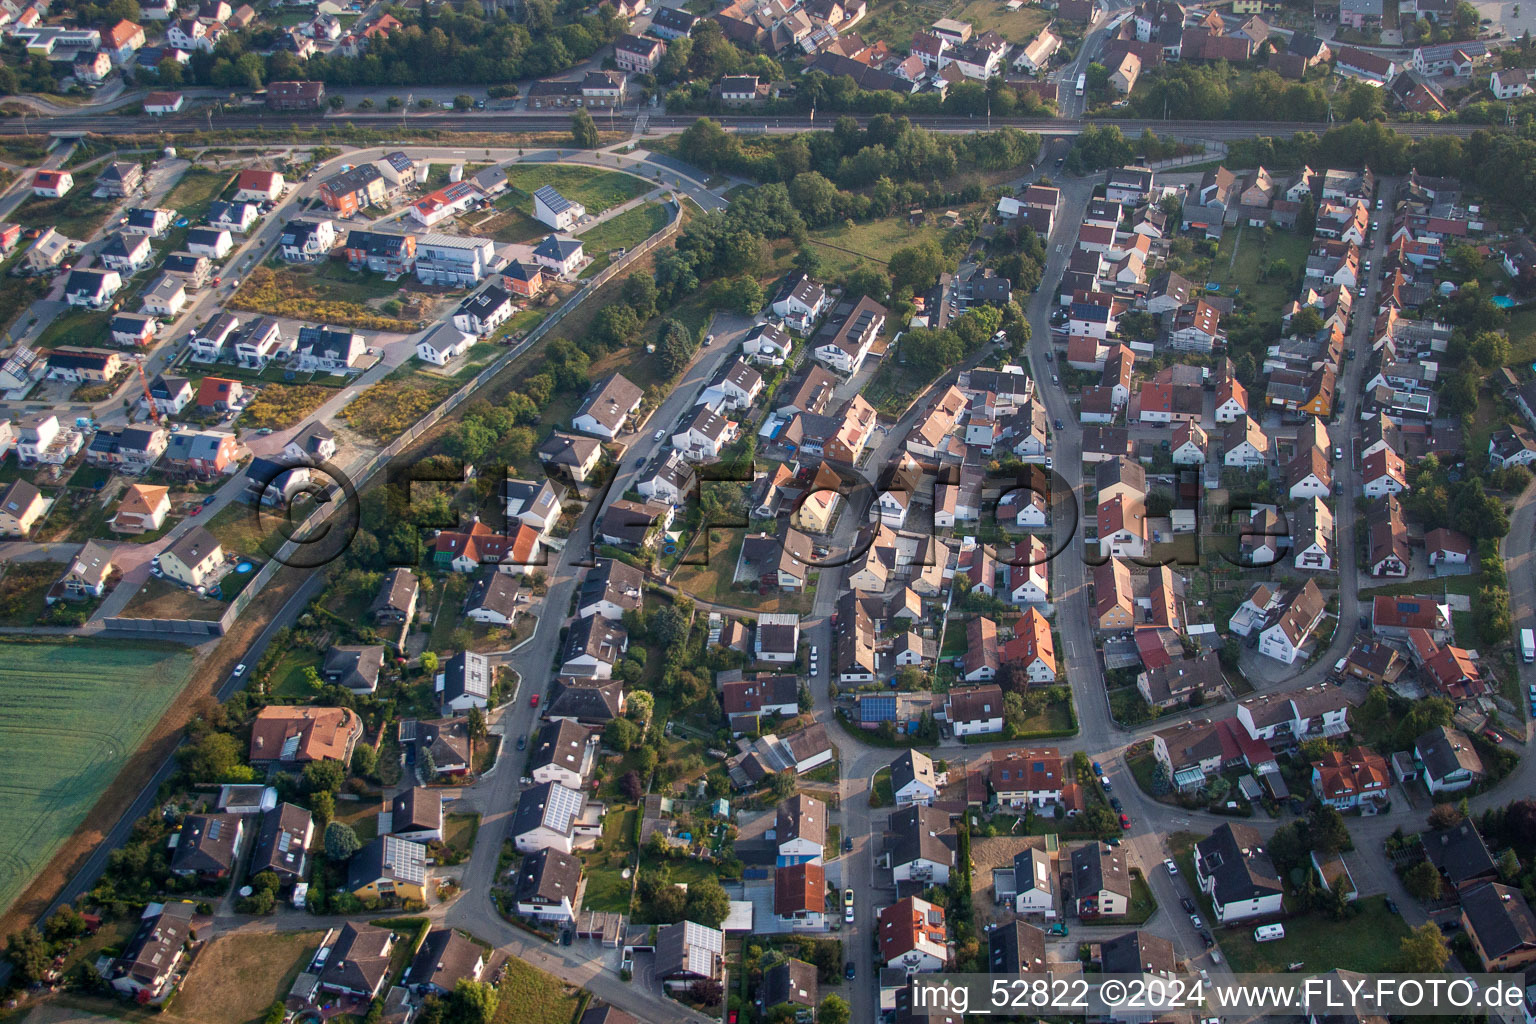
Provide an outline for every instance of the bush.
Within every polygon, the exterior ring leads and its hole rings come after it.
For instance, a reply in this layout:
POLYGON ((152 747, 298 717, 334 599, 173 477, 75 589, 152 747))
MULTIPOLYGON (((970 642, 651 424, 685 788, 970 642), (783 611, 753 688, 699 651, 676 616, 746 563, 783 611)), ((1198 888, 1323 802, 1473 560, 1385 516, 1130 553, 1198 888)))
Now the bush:
POLYGON ((242 415, 242 425, 256 428, 265 427, 278 430, 293 426, 309 415, 335 393, 330 389, 316 385, 288 385, 268 384, 262 388, 248 404, 242 415))
POLYGON ((279 272, 267 267, 256 267, 228 302, 230 307, 309 321, 366 329, 411 333, 416 329, 413 322, 374 314, 361 304, 326 298, 317 286, 305 283, 302 277, 292 272, 279 272))

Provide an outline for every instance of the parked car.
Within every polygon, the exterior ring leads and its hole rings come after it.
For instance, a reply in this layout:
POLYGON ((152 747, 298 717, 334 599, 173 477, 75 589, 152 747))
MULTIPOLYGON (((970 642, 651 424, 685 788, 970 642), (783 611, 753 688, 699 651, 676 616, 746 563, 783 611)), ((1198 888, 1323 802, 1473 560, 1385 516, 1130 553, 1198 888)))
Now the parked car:
POLYGON ((1104 773, 1100 763, 1094 760, 1091 764, 1092 771, 1097 776, 1102 776, 1104 773))
POLYGON ((530 707, 536 708, 539 706, 540 698, 539 694, 536 693, 530 696, 530 707))
POLYGON ((1203 926, 1202 922, 1198 914, 1192 912, 1189 916, 1190 921, 1197 931, 1202 930, 1203 926))
POLYGON ((1200 934, 1206 949, 1210 949, 1213 948, 1215 944, 1214 939, 1208 931, 1201 931, 1200 934))
POLYGON ((845 921, 850 922, 854 922, 854 890, 850 888, 844 889, 844 911, 845 921))
POLYGON ((1400 911, 1398 905, 1390 898, 1386 898, 1385 903, 1386 909, 1391 913, 1395 915, 1400 915, 1400 911))
POLYGON ((1504 740, 1503 736, 1499 733, 1492 729, 1486 729, 1483 734, 1487 739, 1496 744, 1501 744, 1504 740))
POLYGON ((1187 897, 1180 897, 1180 903, 1186 913, 1193 913, 1195 910, 1195 905, 1191 899, 1187 897))
POLYGON ((1125 813, 1120 813, 1119 818, 1122 829, 1127 830, 1131 828, 1132 823, 1130 818, 1125 813))
POLYGON ((1122 803, 1118 797, 1112 797, 1110 801, 1112 807, 1117 813, 1123 811, 1123 807, 1122 803))
POLYGON ((1165 868, 1170 876, 1178 876, 1178 870, 1175 862, 1171 859, 1165 859, 1164 864, 1165 868))
POLYGON ((850 960, 845 964, 845 978, 851 980, 855 978, 856 974, 856 967, 854 962, 850 960))
POLYGON ((527 740, 527 736, 519 736, 517 740, 516 747, 517 751, 522 751, 526 749, 527 740))
POLYGON ((654 432, 653 437, 653 441, 660 441, 665 437, 666 431, 663 429, 659 429, 654 432))
POLYGON ((844 852, 851 852, 853 849, 853 840, 851 835, 849 836, 845 836, 843 840, 843 848, 844 852))
POLYGON ((1107 793, 1112 791, 1112 786, 1110 781, 1107 776, 1101 774, 1099 781, 1103 790, 1107 793))

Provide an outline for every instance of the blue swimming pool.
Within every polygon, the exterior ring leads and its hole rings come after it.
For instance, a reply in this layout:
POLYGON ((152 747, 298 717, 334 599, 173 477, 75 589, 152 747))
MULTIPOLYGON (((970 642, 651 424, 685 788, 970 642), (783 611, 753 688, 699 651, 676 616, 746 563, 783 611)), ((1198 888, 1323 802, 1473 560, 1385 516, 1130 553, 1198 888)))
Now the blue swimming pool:
POLYGON ((1516 303, 1511 297, 1501 295, 1492 297, 1491 302, 1497 306, 1507 309, 1513 307, 1516 303))

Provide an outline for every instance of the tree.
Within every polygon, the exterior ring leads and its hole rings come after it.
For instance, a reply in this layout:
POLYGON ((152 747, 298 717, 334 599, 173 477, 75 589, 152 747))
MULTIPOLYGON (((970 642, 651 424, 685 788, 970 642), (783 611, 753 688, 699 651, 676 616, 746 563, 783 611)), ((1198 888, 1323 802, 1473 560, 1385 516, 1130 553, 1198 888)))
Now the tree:
POLYGON ((940 275, 949 269, 949 262, 937 245, 931 241, 925 241, 916 245, 896 250, 892 255, 887 268, 892 287, 896 291, 908 286, 914 293, 925 291, 936 283, 940 275))
MULTIPOLYGON (((680 888, 670 884, 663 884, 649 899, 649 916, 658 923, 675 923, 683 919, 685 910, 686 896, 680 888)), ((658 832, 653 834, 653 838, 662 834, 658 832)))
POLYGON ((765 298, 761 285, 752 277, 743 275, 730 283, 726 296, 727 306, 747 317, 755 316, 764 304, 765 298))
POLYGON ((782 800, 793 796, 797 788, 796 773, 792 770, 773 772, 771 786, 775 796, 782 800))
POLYGON ((21 981, 30 983, 41 980, 50 967, 52 956, 50 948, 40 932, 33 926, 12 934, 8 941, 6 956, 21 981))
POLYGON ((818 1009, 817 1020, 822 1024, 849 1024, 851 1017, 851 1009, 848 1003, 837 994, 833 993, 826 996, 821 1002, 818 1009))
POLYGON ((685 914, 687 919, 714 928, 719 926, 725 919, 729 912, 729 898, 715 876, 705 876, 704 878, 691 884, 687 893, 685 914))
POLYGON ((84 934, 87 930, 86 922, 74 907, 66 904, 48 919, 45 925, 45 933, 49 943, 76 938, 84 934))
POLYGON ((604 730, 604 741, 610 748, 620 752, 625 752, 631 749, 639 739, 639 730, 635 723, 626 718, 618 718, 609 722, 604 730))
POLYGON ((643 786, 638 772, 631 770, 621 777, 618 783, 618 787, 621 793, 631 802, 638 802, 643 795, 643 786))
POLYGON ((1403 884, 1410 894, 1422 902, 1428 903, 1437 900, 1441 893, 1442 879, 1434 864, 1427 860, 1422 860, 1407 870, 1402 876, 1403 884))
POLYGON ((656 312, 659 293, 655 281, 649 274, 635 273, 626 278, 623 288, 624 302, 633 308, 642 319, 648 319, 656 312))
POLYGON ((1418 974, 1435 973, 1441 971, 1448 960, 1450 951, 1438 926, 1432 921, 1412 929, 1409 935, 1403 938, 1400 945, 1400 961, 1397 969, 1404 972, 1418 974))
POLYGON ((311 795, 310 800, 312 817, 322 829, 335 817, 335 803, 333 794, 327 790, 311 795))
POLYGON ((1312 812, 1307 822, 1307 829, 1311 848, 1323 854, 1333 854, 1350 847, 1350 838, 1348 829, 1342 815, 1333 807, 1320 806, 1312 812))
POLYGON ((435 652, 425 651, 420 656, 420 666, 424 673, 429 675, 435 674, 439 667, 439 660, 438 656, 435 652))
POLYGON ((354 750, 351 765, 352 774, 359 777, 367 778, 373 776, 377 768, 377 753, 374 747, 367 743, 358 743, 354 750))
POLYGON ((573 145, 577 148, 584 149, 597 149, 599 142, 598 131, 589 112, 585 108, 580 108, 571 117, 571 133, 573 145))
POLYGON ((669 377, 677 375, 687 366, 697 348, 697 342, 692 332, 678 320, 669 318, 661 322, 657 329, 656 352, 664 373, 669 377))
POLYGON ((478 741, 484 740, 488 733, 488 729, 484 712, 478 705, 472 705, 466 714, 466 731, 471 738, 478 741))
POLYGON ((808 246, 800 249, 792 259, 792 266, 813 278, 820 277, 824 272, 824 264, 818 251, 814 247, 808 246))
POLYGON ((1311 306, 1306 306, 1292 316, 1290 327, 1292 333, 1305 338, 1314 335, 1323 328, 1323 320, 1318 310, 1311 306))
POLYGON ((1341 873, 1332 882, 1329 887, 1326 898, 1325 905, 1330 915, 1336 920, 1342 920, 1351 914, 1353 906, 1345 877, 1341 873))
MULTIPOLYGON (((626 695, 627 706, 626 715, 638 724, 642 730, 648 727, 654 713, 654 696, 645 690, 630 690, 626 695)), ((644 653, 644 648, 639 648, 640 653, 644 653)))
POLYGON ((279 1000, 273 1002, 269 1007, 262 1019, 262 1024, 282 1024, 287 1018, 287 1010, 283 1001, 279 1000))
POLYGON ((655 770, 659 760, 659 756, 655 748, 650 746, 643 746, 636 754, 636 770, 643 776, 649 777, 655 770))
POLYGON ((337 821, 331 821, 326 827, 324 834, 324 848, 327 858, 335 863, 346 860, 360 849, 362 845, 355 831, 347 824, 337 821))
POLYGON ((498 990, 490 984, 467 978, 460 978, 445 1000, 446 1018, 458 1024, 491 1024, 495 1016, 499 997, 498 990))
POLYGON ((1502 881, 1508 884, 1514 884, 1521 871, 1521 867, 1518 856, 1513 849, 1505 849, 1497 861, 1497 867, 1502 881))
POLYGON ((1427 817, 1428 828, 1438 830, 1449 829, 1461 823, 1463 816, 1454 804, 1447 803, 1436 803, 1427 817))
POLYGON ((242 750, 239 742, 232 734, 223 732, 209 732, 183 748, 178 755, 182 768, 187 775, 198 782, 220 782, 239 774, 241 769, 249 770, 243 763, 242 750))
POLYGON ((345 779, 345 773, 340 762, 334 760, 312 761, 303 768, 302 777, 305 790, 309 793, 324 791, 332 793, 338 792, 345 779))

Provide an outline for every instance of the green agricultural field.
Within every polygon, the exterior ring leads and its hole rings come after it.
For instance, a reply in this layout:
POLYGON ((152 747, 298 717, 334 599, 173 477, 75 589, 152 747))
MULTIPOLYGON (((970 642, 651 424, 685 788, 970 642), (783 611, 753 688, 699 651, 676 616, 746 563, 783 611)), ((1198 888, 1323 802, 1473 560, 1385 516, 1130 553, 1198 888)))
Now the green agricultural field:
POLYGON ((120 642, 106 643, 6 643, 0 656, 0 778, 4 779, 5 814, 0 817, 0 908, 8 907, 84 818, 98 798, 183 689, 195 660, 192 653, 166 646, 120 642))
POLYGON ((596 168, 570 165, 533 163, 506 166, 509 188, 522 194, 514 208, 532 215, 532 193, 544 185, 551 185, 566 198, 581 203, 592 216, 644 194, 655 186, 628 174, 596 168))

